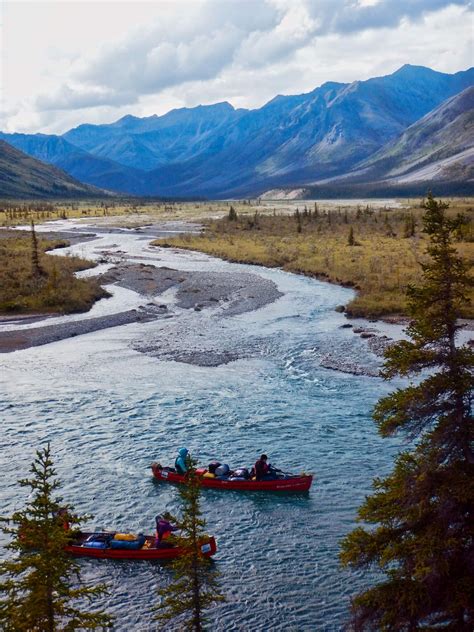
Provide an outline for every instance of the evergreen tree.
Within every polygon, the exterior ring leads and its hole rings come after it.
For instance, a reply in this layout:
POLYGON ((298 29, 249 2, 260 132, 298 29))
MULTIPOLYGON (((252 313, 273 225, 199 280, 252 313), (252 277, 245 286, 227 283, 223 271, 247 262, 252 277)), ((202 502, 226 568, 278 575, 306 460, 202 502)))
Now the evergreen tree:
POLYGON ((297 224, 297 233, 301 233, 302 231, 302 227, 301 214, 298 207, 295 212, 295 216, 297 224))
POLYGON ((353 228, 351 225, 350 228, 348 238, 348 244, 349 246, 353 246, 355 245, 354 232, 353 228))
POLYGON ((31 256, 32 274, 34 278, 37 278, 43 276, 44 272, 40 264, 39 257, 38 242, 35 229, 34 221, 31 219, 31 228, 32 250, 31 256))
POLYGON ((228 216, 228 220, 231 221, 237 221, 238 217, 236 212, 233 206, 231 205, 229 209, 228 216))
POLYGON ((355 630, 471 632, 474 628, 474 421, 472 415, 474 352, 467 346, 456 346, 457 318, 467 301, 467 289, 473 285, 466 263, 458 256, 452 240, 463 220, 461 216, 450 220, 445 214, 446 205, 433 199, 430 194, 425 205, 424 228, 430 239, 428 250, 431 260, 423 265, 423 281, 421 287, 410 287, 408 293, 412 321, 407 330, 411 340, 399 342, 388 349, 383 374, 385 378, 416 375, 423 371, 423 381, 398 390, 378 402, 373 415, 382 436, 390 436, 399 431, 415 442, 414 448, 399 455, 392 473, 384 479, 374 479, 374 492, 359 509, 359 520, 375 526, 370 529, 357 528, 343 540, 341 557, 343 564, 358 568, 377 566, 387 575, 384 581, 356 597, 353 602, 355 630))
POLYGON ((38 451, 31 467, 32 478, 20 480, 18 484, 31 490, 32 498, 28 501, 24 510, 16 512, 9 518, 1 518, 8 526, 2 527, 3 532, 12 537, 6 548, 16 553, 15 557, 0 564, 0 575, 4 576, 0 583, 0 628, 6 632, 55 632, 61 630, 105 629, 110 627, 111 618, 100 612, 88 612, 73 605, 77 601, 92 600, 106 590, 104 585, 90 587, 82 585, 78 564, 63 550, 69 541, 70 533, 65 527, 65 519, 71 525, 78 525, 84 520, 71 513, 72 507, 65 507, 59 498, 53 496, 61 483, 56 479, 48 443, 47 448, 38 451))
POLYGON ((404 232, 403 234, 404 238, 409 238, 414 236, 415 234, 416 226, 415 219, 412 213, 405 218, 404 232))
POLYGON ((173 561, 173 569, 175 573, 175 578, 173 583, 157 592, 163 601, 156 608, 158 612, 157 621, 168 622, 178 617, 185 617, 181 620, 186 629, 201 632, 205 622, 204 611, 214 604, 225 599, 219 589, 217 572, 211 568, 211 561, 202 555, 200 549, 200 544, 205 536, 205 524, 200 507, 200 499, 201 491, 199 477, 195 470, 196 462, 188 456, 188 469, 186 477, 186 483, 180 486, 179 491, 182 507, 182 516, 181 520, 172 519, 180 529, 181 535, 176 538, 176 545, 184 550, 184 554, 173 561))

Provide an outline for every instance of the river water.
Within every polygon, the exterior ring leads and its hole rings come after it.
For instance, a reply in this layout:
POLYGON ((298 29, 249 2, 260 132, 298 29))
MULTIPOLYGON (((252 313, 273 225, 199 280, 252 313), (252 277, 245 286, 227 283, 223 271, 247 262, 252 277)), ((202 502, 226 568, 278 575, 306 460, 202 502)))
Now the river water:
MULTIPOLYGON (((339 541, 355 524, 356 509, 370 490, 372 477, 388 473, 400 443, 379 438, 370 415, 374 403, 392 387, 376 377, 357 376, 321 367, 321 359, 328 354, 352 359, 375 369, 377 361, 360 338, 341 326, 345 319, 333 309, 351 299, 351 290, 276 270, 227 263, 201 254, 154 248, 138 231, 111 231, 68 250, 97 260, 105 249, 115 258, 186 270, 250 272, 274 281, 284 296, 259 310, 219 320, 212 311, 176 313, 174 318, 117 327, 1 356, 0 415, 2 422, 2 449, 0 454, 2 515, 22 506, 25 492, 15 482, 25 475, 37 449, 50 440, 57 470, 63 484, 62 495, 82 513, 95 514, 91 526, 153 532, 154 515, 165 510, 178 511, 176 489, 153 481, 148 465, 154 460, 171 464, 179 447, 186 446, 204 463, 215 458, 235 466, 252 464, 263 450, 275 465, 288 470, 315 472, 315 480, 310 493, 285 496, 203 490, 202 503, 210 534, 216 534, 219 550, 215 560, 227 602, 209 611, 210 630, 258 630, 333 631, 346 629, 350 596, 370 583, 370 576, 341 569, 338 560, 339 541), (157 359, 134 350, 135 343, 179 327, 182 321, 198 338, 201 326, 214 332, 216 348, 232 339, 252 352, 237 361, 212 368, 157 359)), ((83 575, 92 581, 107 580, 111 594, 99 603, 116 617, 117 631, 156 631, 151 612, 157 588, 171 579, 170 567, 163 564, 81 560, 83 575)), ((143 304, 143 298, 129 290, 112 287, 114 296, 95 305, 93 315, 117 312, 143 304)), ((62 222, 60 229, 78 227, 78 222, 62 222)))

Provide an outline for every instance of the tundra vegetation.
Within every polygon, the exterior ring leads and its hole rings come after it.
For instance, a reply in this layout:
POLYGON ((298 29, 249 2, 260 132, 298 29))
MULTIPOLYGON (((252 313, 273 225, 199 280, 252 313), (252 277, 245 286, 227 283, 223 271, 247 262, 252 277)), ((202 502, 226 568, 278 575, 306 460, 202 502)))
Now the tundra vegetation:
POLYGON ((30 468, 31 478, 18 481, 20 486, 29 490, 30 496, 23 509, 15 512, 8 518, 1 518, 4 524, 3 531, 11 539, 6 548, 13 552, 13 557, 0 564, 0 628, 6 632, 14 632, 22 630, 43 631, 108 629, 113 619, 101 611, 88 609, 87 604, 106 592, 106 585, 86 586, 81 578, 79 566, 64 550, 72 532, 64 527, 66 519, 70 529, 77 527, 87 518, 75 515, 72 507, 63 505, 62 498, 55 496, 61 483, 57 480, 49 445, 37 451, 35 459, 30 468))
MULTIPOLYGON (((374 208, 369 205, 360 205, 349 209, 335 208, 320 209, 319 203, 302 204, 292 213, 262 213, 257 209, 250 213, 237 214, 233 206, 225 218, 204 221, 205 229, 201 235, 188 235, 152 242, 156 245, 177 247, 202 251, 231 261, 277 267, 355 288, 358 294, 346 307, 346 314, 355 317, 379 317, 396 314, 405 315, 409 312, 405 291, 409 285, 418 282, 421 277, 420 264, 427 260, 426 250, 428 236, 423 228, 422 216, 424 211, 419 205, 401 209, 374 208)), ((453 237, 455 250, 470 263, 474 262, 474 210, 469 204, 457 201, 446 212, 448 217, 453 217, 462 209, 467 221, 457 229, 453 237)), ((473 303, 463 305, 460 316, 474 317, 473 303)), ((470 289, 469 294, 474 299, 474 293, 470 289)))
POLYGON ((423 264, 420 284, 408 288, 408 305, 411 321, 407 330, 410 340, 403 340, 388 348, 383 373, 386 380, 398 376, 418 379, 382 398, 375 407, 374 418, 383 437, 400 433, 413 442, 413 447, 400 453, 391 474, 373 481, 373 492, 359 509, 358 520, 370 526, 356 528, 343 540, 341 557, 343 563, 357 569, 376 567, 384 573, 384 578, 376 585, 355 597, 352 608, 355 630, 412 632, 416 630, 469 632, 474 629, 474 421, 472 414, 472 396, 474 389, 474 351, 467 346, 457 346, 458 319, 468 301, 467 295, 474 283, 467 264, 459 255, 455 245, 458 233, 466 224, 462 217, 447 217, 445 205, 429 197, 423 221, 424 230, 428 236, 427 261, 423 264))
MULTIPOLYGON (((407 313, 406 287, 420 280, 420 263, 424 261, 427 237, 422 228, 423 209, 419 199, 404 199, 391 206, 375 200, 362 203, 332 200, 320 201, 283 200, 191 201, 168 201, 118 198, 100 201, 94 200, 41 202, 15 201, 0 202, 0 225, 11 227, 21 224, 80 218, 89 224, 137 228, 164 221, 200 221, 205 229, 201 236, 187 235, 154 243, 196 250, 233 261, 277 267, 353 287, 357 290, 357 295, 346 307, 348 316, 377 317, 407 313)), ((455 237, 457 251, 470 263, 474 260, 473 198, 455 198, 450 201, 449 217, 462 210, 468 220, 455 237)), ((474 302, 463 308, 462 316, 474 317, 474 302)))
POLYGON ((108 295, 96 279, 77 279, 74 272, 95 266, 92 262, 73 256, 50 256, 45 251, 69 245, 63 240, 46 239, 36 234, 33 222, 30 231, 0 231, 0 313, 14 313, 57 312, 66 313, 87 311, 97 299, 108 295))

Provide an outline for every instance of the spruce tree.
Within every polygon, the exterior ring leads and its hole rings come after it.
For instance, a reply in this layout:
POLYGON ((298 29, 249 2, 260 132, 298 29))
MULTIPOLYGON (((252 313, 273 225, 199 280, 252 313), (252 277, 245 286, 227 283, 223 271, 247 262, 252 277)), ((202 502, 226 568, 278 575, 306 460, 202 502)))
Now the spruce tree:
POLYGON ((298 207, 295 212, 295 216, 297 224, 297 233, 301 233, 302 231, 302 227, 301 214, 298 207))
POLYGON ((111 618, 99 611, 90 612, 76 606, 77 602, 91 601, 106 590, 104 585, 90 587, 82 584, 78 565, 63 549, 69 543, 70 531, 65 528, 65 518, 71 526, 80 524, 84 520, 72 514, 72 508, 64 505, 61 498, 54 496, 61 483, 55 476, 49 443, 46 448, 37 451, 35 459, 31 466, 31 478, 20 480, 18 484, 31 490, 31 499, 27 502, 24 510, 15 512, 10 518, 1 518, 6 525, 1 529, 12 538, 6 548, 16 555, 0 564, 0 629, 9 632, 27 631, 50 632, 110 628, 111 618))
POLYGON ((200 553, 200 545, 205 535, 205 524, 200 507, 200 499, 201 491, 199 477, 195 469, 196 461, 188 457, 188 469, 185 483, 178 488, 182 505, 182 516, 180 520, 173 519, 180 530, 180 536, 175 538, 176 545, 184 550, 184 554, 173 561, 173 568, 175 575, 174 581, 168 586, 158 591, 161 601, 157 608, 157 620, 164 623, 180 617, 180 622, 186 629, 198 632, 202 632, 205 621, 204 613, 212 604, 225 600, 219 589, 217 572, 211 568, 211 561, 200 553))
POLYGON ((350 226, 350 228, 348 238, 348 245, 350 246, 354 246, 355 244, 354 231, 352 226, 350 226))
POLYGON ((372 525, 369 529, 358 527, 343 540, 341 557, 343 564, 356 568, 377 567, 385 573, 385 579, 353 600, 353 619, 356 630, 409 631, 419 630, 470 632, 474 629, 474 421, 472 415, 474 352, 467 346, 457 346, 458 318, 467 301, 467 290, 474 285, 466 264, 458 255, 453 245, 454 237, 464 220, 461 216, 451 219, 444 214, 448 205, 435 201, 430 194, 425 205, 424 228, 430 239, 428 250, 429 261, 423 265, 423 281, 419 287, 410 287, 408 291, 411 322, 407 330, 411 340, 398 342, 388 349, 383 375, 387 379, 397 376, 425 378, 381 399, 375 407, 374 416, 383 437, 400 432, 413 441, 413 449, 402 452, 397 458, 393 472, 384 479, 374 479, 374 492, 359 509, 359 520, 372 525))
POLYGON ((32 274, 35 279, 44 275, 44 272, 40 264, 39 255, 38 242, 36 234, 35 227, 33 219, 31 219, 31 231, 32 249, 31 256, 32 274))

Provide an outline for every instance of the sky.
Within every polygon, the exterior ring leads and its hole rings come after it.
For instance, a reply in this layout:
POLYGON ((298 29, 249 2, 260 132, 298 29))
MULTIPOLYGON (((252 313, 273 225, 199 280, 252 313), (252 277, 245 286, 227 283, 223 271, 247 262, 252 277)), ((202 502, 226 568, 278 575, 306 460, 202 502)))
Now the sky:
POLYGON ((4 0, 1 6, 0 29, 1 75, 0 130, 10 132, 41 133, 62 133, 82 123, 108 123, 130 113, 140 117, 166 113, 169 109, 228 101, 235 107, 258 108, 278 94, 296 94, 310 91, 326 81, 350 82, 392 73, 405 63, 427 66, 441 72, 453 73, 474 66, 473 39, 474 23, 473 3, 467 0, 174 0, 167 2, 152 0, 122 1, 63 0, 45 1, 4 0))

